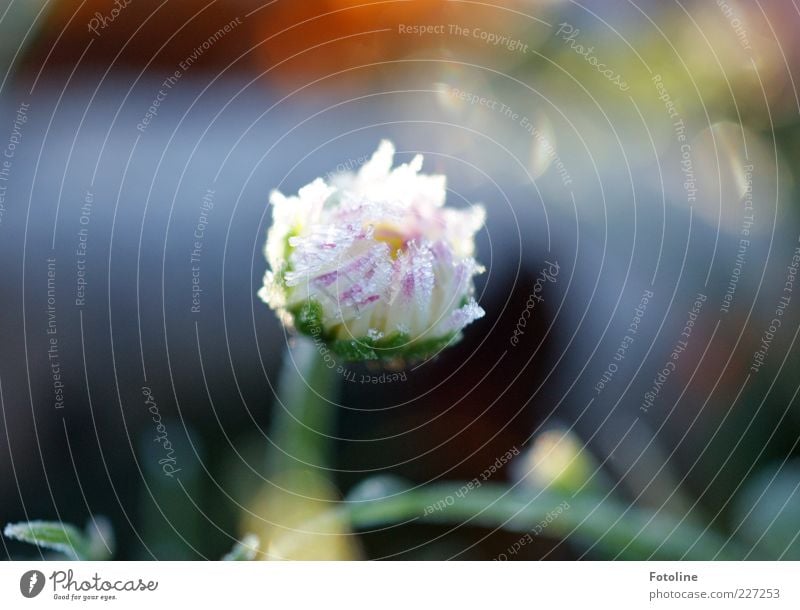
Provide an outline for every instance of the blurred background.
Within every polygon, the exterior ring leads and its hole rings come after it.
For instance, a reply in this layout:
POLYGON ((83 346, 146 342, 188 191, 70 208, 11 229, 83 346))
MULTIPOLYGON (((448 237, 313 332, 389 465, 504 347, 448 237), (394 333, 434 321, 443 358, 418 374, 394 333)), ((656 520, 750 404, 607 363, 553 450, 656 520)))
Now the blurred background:
MULTIPOLYGON (((255 297, 266 267, 262 250, 271 215, 267 202, 271 189, 292 193, 318 176, 359 168, 385 137, 395 142, 400 163, 424 153, 424 172, 447 174, 450 205, 484 204, 488 223, 478 238, 478 257, 487 269, 476 287, 487 316, 469 328, 463 341, 434 360, 411 366, 402 382, 373 384, 343 380, 332 451, 330 500, 344 496, 370 476, 392 474, 416 484, 474 479, 510 450, 515 457, 492 474, 492 481, 525 490, 549 433, 567 430, 622 505, 701 522, 768 558, 800 558, 800 435, 797 266, 800 261, 796 173, 800 161, 799 12, 791 2, 535 1, 475 2, 464 0, 179 1, 1 0, 0 10, 0 242, 3 306, 0 310, 0 522, 37 518, 85 523, 90 514, 107 515, 115 527, 119 559, 219 558, 244 531, 263 532, 269 482, 266 456, 276 385, 288 338, 272 312, 255 297), (559 266, 515 344, 511 340, 543 269, 559 266)), ((486 526, 419 522, 364 531, 318 543, 314 557, 491 560, 513 545, 520 535, 486 526)), ((517 559, 572 559, 609 557, 552 531, 519 549, 517 559)), ((4 539, 5 557, 33 557, 36 550, 4 539)), ((382 372, 354 364, 356 379, 382 372)))

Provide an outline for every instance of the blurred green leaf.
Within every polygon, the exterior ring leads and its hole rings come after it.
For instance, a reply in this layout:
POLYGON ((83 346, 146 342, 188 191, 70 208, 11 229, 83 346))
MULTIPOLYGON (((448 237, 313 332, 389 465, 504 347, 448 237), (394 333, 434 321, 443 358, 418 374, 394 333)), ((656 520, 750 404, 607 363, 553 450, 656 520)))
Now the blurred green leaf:
POLYGON ((348 493, 347 500, 352 503, 367 502, 386 498, 390 496, 402 493, 409 487, 407 483, 399 477, 388 475, 380 475, 365 479, 357 485, 348 493))
POLYGON ((784 465, 776 464, 765 467, 749 480, 736 497, 733 508, 736 521, 733 526, 738 529, 742 538, 751 545, 751 551, 760 558, 771 560, 800 560, 800 460, 795 460, 784 465))
POLYGON ((455 482, 422 486, 399 493, 386 494, 386 489, 401 490, 400 483, 391 478, 389 486, 368 480, 357 487, 356 497, 348 496, 348 502, 340 507, 340 517, 349 518, 355 528, 364 528, 409 521, 431 522, 499 528, 523 534, 543 535, 553 538, 567 538, 595 554, 614 559, 648 559, 679 560, 740 559, 745 552, 734 543, 711 529, 687 519, 678 519, 671 515, 626 505, 613 497, 594 493, 566 494, 553 490, 542 490, 535 494, 517 493, 504 485, 486 483, 463 494, 466 484, 455 482), (371 502, 368 492, 375 491, 371 502), (558 512, 559 505, 567 508, 558 512))
POLYGON ((72 559, 81 560, 108 560, 113 552, 113 534, 108 520, 102 517, 97 517, 88 525, 84 533, 72 524, 36 520, 11 524, 7 524, 4 530, 4 535, 9 538, 25 542, 63 553, 72 559))
POLYGON ((88 538, 88 551, 90 559, 100 561, 107 560, 111 558, 115 551, 116 541, 111 523, 105 516, 94 516, 86 526, 86 534, 88 538))
POLYGON ((241 540, 236 543, 230 552, 223 557, 223 561, 250 561, 255 560, 260 548, 260 540, 255 534, 247 534, 241 540))
POLYGON ((54 522, 38 521, 32 521, 6 525, 4 533, 7 537, 64 553, 76 559, 84 559, 88 551, 88 542, 77 528, 71 525, 54 522))

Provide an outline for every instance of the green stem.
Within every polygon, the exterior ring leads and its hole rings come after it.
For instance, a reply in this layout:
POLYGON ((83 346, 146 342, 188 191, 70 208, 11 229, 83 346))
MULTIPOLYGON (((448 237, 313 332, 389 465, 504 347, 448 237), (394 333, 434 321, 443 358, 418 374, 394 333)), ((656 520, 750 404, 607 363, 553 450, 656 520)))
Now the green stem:
POLYGON ((331 442, 330 437, 335 421, 336 407, 326 399, 333 399, 337 384, 335 368, 330 368, 328 363, 322 359, 313 342, 303 338, 298 338, 285 357, 278 387, 278 400, 274 406, 270 437, 271 441, 268 457, 268 466, 271 475, 284 477, 287 473, 299 470, 317 469, 319 474, 328 478, 323 467, 329 463, 331 442))
POLYGON ((371 494, 353 493, 348 501, 326 510, 323 505, 308 512, 308 496, 319 498, 320 481, 329 483, 330 435, 335 419, 335 406, 326 400, 333 397, 338 382, 335 368, 321 358, 312 340, 298 339, 285 361, 279 384, 279 402, 275 404, 268 461, 271 478, 284 489, 272 502, 271 517, 276 526, 296 527, 317 537, 283 536, 282 555, 291 556, 310 542, 342 535, 339 528, 346 523, 357 530, 410 521, 416 521, 500 528, 525 536, 542 535, 558 538, 566 537, 597 555, 623 559, 709 560, 742 558, 744 554, 737 544, 688 519, 682 522, 673 515, 629 507, 614 498, 587 491, 574 496, 551 490, 527 493, 511 492, 506 486, 488 483, 468 489, 458 483, 435 484, 408 490, 393 484, 388 492, 381 483, 384 479, 370 479, 360 486, 360 490, 373 489, 371 494), (291 515, 297 516, 302 522, 291 525, 291 515))
POLYGON ((341 497, 333 482, 332 471, 328 468, 331 461, 332 432, 335 426, 336 404, 331 401, 335 398, 338 381, 335 364, 331 368, 332 361, 323 359, 313 341, 299 338, 287 354, 279 381, 278 396, 274 409, 268 454, 269 486, 259 501, 258 510, 262 521, 256 531, 264 542, 264 555, 271 559, 336 559, 351 558, 356 555, 352 536, 344 536, 344 531, 334 529, 319 536, 305 530, 302 524, 314 520, 337 504, 341 497))

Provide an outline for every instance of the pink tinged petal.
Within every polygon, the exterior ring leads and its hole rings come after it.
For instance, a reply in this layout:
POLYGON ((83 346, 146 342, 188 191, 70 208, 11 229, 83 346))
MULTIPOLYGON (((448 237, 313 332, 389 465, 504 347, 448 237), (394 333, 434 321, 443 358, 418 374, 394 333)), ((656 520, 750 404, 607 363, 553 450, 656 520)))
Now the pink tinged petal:
POLYGON ((459 331, 474 321, 484 316, 485 312, 472 297, 464 306, 452 312, 446 326, 448 331, 459 331))
POLYGON ((365 295, 361 286, 354 286, 340 294, 340 304, 344 307, 353 307, 355 308, 362 307, 380 300, 380 295, 374 294, 369 294, 365 295))
POLYGON ((471 257, 460 261, 454 264, 454 282, 456 294, 460 296, 466 294, 472 283, 473 276, 481 269, 471 257))
POLYGON ((310 233, 301 237, 297 236, 290 238, 289 243, 294 249, 290 257, 292 272, 286 274, 287 284, 291 286, 296 285, 316 275, 337 264, 351 247, 358 238, 359 232, 351 227, 318 226, 311 229, 310 233))
POLYGON ((415 285, 413 273, 410 271, 408 271, 403 278, 402 283, 402 294, 407 300, 411 300, 413 298, 414 294, 415 285))
POLYGON ((453 254, 451 250, 444 241, 440 240, 431 244, 430 248, 433 255, 439 265, 445 267, 453 266, 453 254))
POLYGON ((380 300, 391 280, 391 266, 388 246, 384 244, 377 244, 365 253, 351 261, 341 269, 335 272, 340 281, 339 285, 342 289, 337 297, 339 307, 351 307, 357 309, 380 300))
POLYGON ((399 259, 401 271, 400 279, 401 295, 405 301, 415 301, 418 307, 423 310, 430 305, 435 283, 435 276, 433 267, 434 257, 429 247, 425 246, 418 246, 412 242, 404 256, 399 259))
POLYGON ((339 275, 338 271, 333 271, 320 275, 314 278, 312 282, 315 287, 324 288, 329 286, 337 280, 339 275))

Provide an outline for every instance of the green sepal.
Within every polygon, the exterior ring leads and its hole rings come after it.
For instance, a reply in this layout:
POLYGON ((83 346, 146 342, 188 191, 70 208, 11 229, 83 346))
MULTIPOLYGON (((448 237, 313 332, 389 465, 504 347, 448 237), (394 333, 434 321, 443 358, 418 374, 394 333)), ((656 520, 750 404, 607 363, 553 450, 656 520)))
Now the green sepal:
POLYGON ((314 337, 319 337, 324 340, 324 329, 322 321, 323 317, 323 309, 318 301, 310 299, 288 310, 293 316, 295 328, 302 334, 314 337))
POLYGON ((461 338, 460 333, 450 333, 442 337, 435 338, 411 340, 410 336, 405 333, 395 332, 387 337, 375 340, 370 338, 335 340, 329 342, 330 349, 342 359, 351 361, 386 360, 404 359, 409 360, 419 360, 434 355, 446 347, 455 343, 461 338))
POLYGON ((356 362, 405 359, 406 360, 420 360, 434 355, 445 348, 458 342, 462 337, 461 332, 449 333, 441 337, 412 340, 409 334, 398 331, 379 339, 367 337, 343 339, 335 339, 335 330, 325 328, 323 324, 323 309, 321 304, 312 298, 288 309, 293 318, 295 328, 298 332, 326 345, 331 351, 344 361, 356 362))

